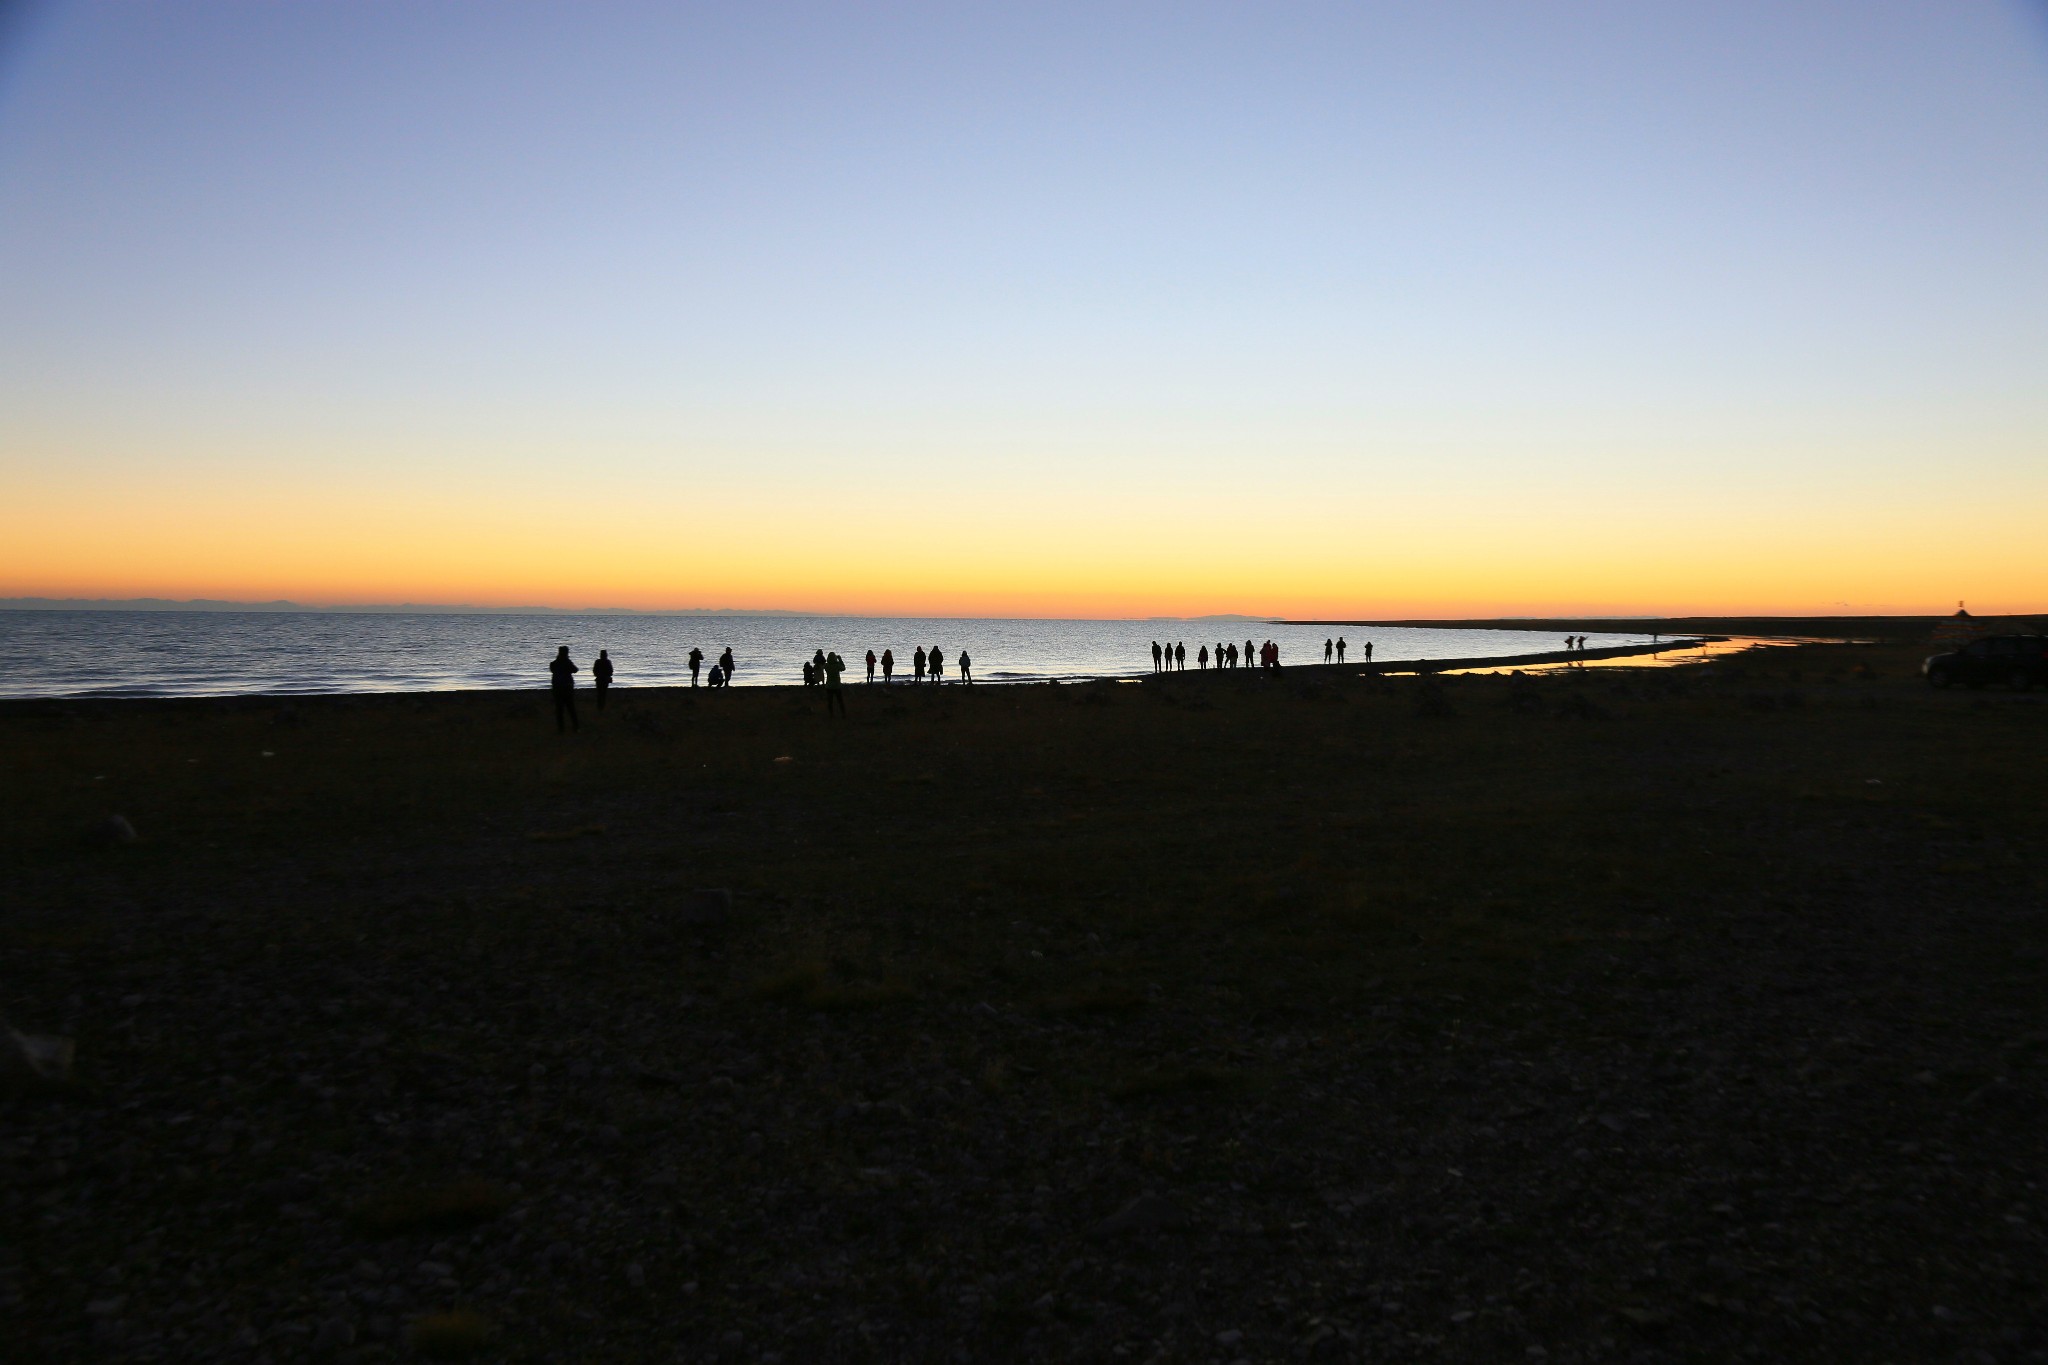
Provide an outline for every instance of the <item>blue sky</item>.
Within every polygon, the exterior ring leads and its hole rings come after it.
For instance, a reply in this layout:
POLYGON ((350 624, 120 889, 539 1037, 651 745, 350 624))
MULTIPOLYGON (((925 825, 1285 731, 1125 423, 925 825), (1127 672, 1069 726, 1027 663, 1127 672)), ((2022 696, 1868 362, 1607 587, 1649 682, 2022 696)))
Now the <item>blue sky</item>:
POLYGON ((0 588, 335 597, 551 594, 520 555, 554 521, 619 537, 614 572, 580 566, 561 591, 625 604, 1085 610, 1935 607, 1956 596, 2040 606, 2048 573, 1971 525, 2014 516, 2048 484, 2048 21, 2022 4, 513 5, 41 4, 0 33, 0 480, 15 486, 0 588), (904 541, 943 552, 952 582, 935 585, 871 549, 904 541), (1943 558, 1897 541, 1924 531, 1962 545, 1943 558))

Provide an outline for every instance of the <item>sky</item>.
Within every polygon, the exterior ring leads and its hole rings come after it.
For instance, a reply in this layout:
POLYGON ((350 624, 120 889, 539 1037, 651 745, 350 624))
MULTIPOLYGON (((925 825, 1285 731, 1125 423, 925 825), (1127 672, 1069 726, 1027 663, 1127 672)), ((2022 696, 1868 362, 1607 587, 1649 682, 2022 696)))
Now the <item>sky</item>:
POLYGON ((0 40, 0 594, 1081 616, 1236 613, 1352 618, 1593 613, 2037 611, 2048 607, 2048 7, 2038 2, 1494 3, 560 4, 180 2, 6 5, 0 40))

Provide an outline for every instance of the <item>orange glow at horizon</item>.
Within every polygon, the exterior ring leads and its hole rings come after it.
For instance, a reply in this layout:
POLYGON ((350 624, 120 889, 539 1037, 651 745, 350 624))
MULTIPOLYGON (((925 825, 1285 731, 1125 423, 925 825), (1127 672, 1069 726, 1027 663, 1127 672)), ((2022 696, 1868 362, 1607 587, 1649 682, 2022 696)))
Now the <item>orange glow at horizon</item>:
POLYGON ((1590 530, 1499 500, 1365 517, 1273 500, 1207 504, 1196 498, 1158 512, 1125 502, 1084 504, 1047 497, 996 508, 839 490, 823 495, 723 495, 683 507, 665 498, 621 508, 602 496, 469 498, 451 490, 396 499, 199 487, 115 495, 50 491, 0 507, 0 596, 288 600, 311 606, 413 604, 662 610, 733 608, 867 615, 1101 617, 1240 615, 1318 618, 1622 615, 1942 613, 1960 598, 1983 612, 2027 612, 2048 605, 2048 572, 2018 551, 2032 536, 2022 512, 1971 512, 1986 534, 1930 533, 1927 508, 1806 526, 1796 513, 1753 514, 1739 524, 1706 510, 1590 530))

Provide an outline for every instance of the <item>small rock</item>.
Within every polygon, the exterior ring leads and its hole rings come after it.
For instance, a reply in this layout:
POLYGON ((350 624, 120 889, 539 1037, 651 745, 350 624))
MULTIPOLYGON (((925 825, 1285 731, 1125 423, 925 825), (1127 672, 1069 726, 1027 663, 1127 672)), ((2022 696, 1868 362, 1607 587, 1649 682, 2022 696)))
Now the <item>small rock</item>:
POLYGON ((138 835, 132 823, 123 814, 115 813, 89 827, 87 834, 89 841, 101 845, 131 844, 137 841, 138 835))
POLYGON ((64 1086, 71 1081, 76 1046, 71 1038, 22 1034, 9 1028, 0 1032, 0 1084, 10 1083, 27 1087, 64 1086))

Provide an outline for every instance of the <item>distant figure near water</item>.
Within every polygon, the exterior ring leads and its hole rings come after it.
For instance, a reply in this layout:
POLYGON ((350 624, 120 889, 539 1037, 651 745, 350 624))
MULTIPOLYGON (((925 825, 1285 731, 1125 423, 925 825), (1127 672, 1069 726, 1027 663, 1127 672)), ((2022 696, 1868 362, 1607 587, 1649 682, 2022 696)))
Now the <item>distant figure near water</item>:
POLYGON ((1325 644, 1325 664, 1331 663, 1334 653, 1334 641, 1326 637, 1325 644))
POLYGON ((719 668, 723 675, 723 685, 730 687, 732 683, 735 664, 731 648, 728 646, 722 651, 718 661, 719 668))
POLYGON ((841 680, 845 665, 835 650, 825 657, 823 666, 828 719, 835 709, 843 719, 846 714, 845 705, 841 688, 841 680))
POLYGON ((1200 647, 1198 654, 1198 671, 1206 671, 1209 660, 1209 650, 1206 644, 1200 647))
POLYGON ((596 703, 599 710, 604 710, 607 691, 611 684, 614 672, 614 667, 608 656, 608 651, 601 649, 598 658, 593 664, 592 671, 596 694, 596 703))
POLYGON ((958 660, 958 669, 962 684, 972 684, 973 680, 971 669, 971 660, 967 651, 963 649, 960 653, 958 660))
POLYGON ((569 728, 580 729, 574 698, 574 675, 581 670, 570 657, 568 646, 562 645, 549 665, 553 700, 558 734, 569 728))
POLYGON ((704 657, 701 649, 693 646, 689 654, 688 659, 691 677, 691 686, 694 688, 698 686, 699 671, 704 657))
POLYGON ((1364 645, 1363 649, 1365 662, 1370 663, 1373 657, 1373 646, 1372 642, 1368 640, 1364 645))
POLYGON ((885 686, 891 682, 893 674, 894 663, 893 650, 886 647, 881 657, 881 664, 885 686))
POLYGON ((1155 639, 1151 646, 1154 672, 1162 672, 1162 648, 1155 639))
POLYGON ((1347 647, 1344 638, 1340 636, 1335 642, 1336 658, 1339 665, 1344 663, 1346 649, 1347 647))
POLYGON ((1244 667, 1251 667, 1255 654, 1255 647, 1252 641, 1248 638, 1245 643, 1243 653, 1244 667))
POLYGON ((1174 650, 1175 664, 1178 671, 1185 671, 1186 652, 1184 642, 1176 645, 1174 650))
POLYGON ((874 680, 877 663, 877 656, 873 650, 869 649, 866 653, 865 661, 866 665, 866 681, 871 684, 874 680))
POLYGON ((926 655, 922 646, 917 646, 913 655, 914 677, 914 682, 919 684, 923 682, 926 669, 926 655))
POLYGON ((944 667, 944 656, 939 647, 935 646, 928 651, 927 658, 927 670, 931 682, 936 685, 942 682, 944 667))

